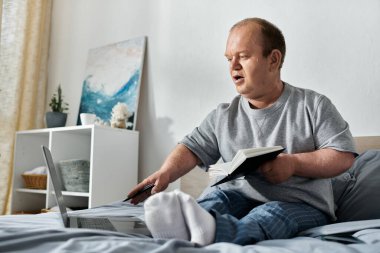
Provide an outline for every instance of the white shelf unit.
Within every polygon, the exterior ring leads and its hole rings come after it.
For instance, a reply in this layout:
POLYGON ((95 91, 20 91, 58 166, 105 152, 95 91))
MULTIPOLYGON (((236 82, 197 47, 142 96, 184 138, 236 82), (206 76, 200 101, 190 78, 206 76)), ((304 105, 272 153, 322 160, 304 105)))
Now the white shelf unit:
POLYGON ((49 146, 55 165, 59 160, 76 159, 86 159, 90 161, 90 173, 89 192, 63 192, 65 202, 67 206, 77 208, 90 208, 110 203, 125 198, 128 191, 137 184, 138 170, 138 144, 139 132, 114 128, 96 125, 78 126, 22 131, 16 132, 16 138, 14 158, 13 188, 11 206, 11 213, 26 212, 34 212, 46 208, 50 208, 57 205, 49 176, 46 190, 24 189, 23 180, 21 174, 36 167, 45 165, 42 153, 41 145, 49 146))

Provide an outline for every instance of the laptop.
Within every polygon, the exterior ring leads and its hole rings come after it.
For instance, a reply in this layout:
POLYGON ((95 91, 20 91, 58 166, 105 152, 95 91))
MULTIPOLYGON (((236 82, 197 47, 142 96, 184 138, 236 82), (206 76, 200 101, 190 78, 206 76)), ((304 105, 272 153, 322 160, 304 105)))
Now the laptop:
POLYGON ((113 217, 111 216, 98 216, 82 214, 68 213, 67 208, 64 201, 62 193, 63 186, 60 174, 58 173, 54 164, 50 150, 46 146, 41 146, 46 165, 49 171, 57 203, 63 223, 66 228, 82 228, 99 229, 112 231, 131 234, 136 234, 151 235, 144 221, 134 216, 113 217))

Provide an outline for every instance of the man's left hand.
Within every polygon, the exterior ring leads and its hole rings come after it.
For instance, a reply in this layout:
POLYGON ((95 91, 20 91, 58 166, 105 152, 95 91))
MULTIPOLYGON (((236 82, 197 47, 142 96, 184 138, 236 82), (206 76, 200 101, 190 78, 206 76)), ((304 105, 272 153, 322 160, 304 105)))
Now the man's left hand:
POLYGON ((276 159, 268 161, 261 165, 259 169, 260 171, 268 181, 274 184, 278 184, 284 182, 290 178, 294 173, 295 171, 291 157, 290 156, 292 155, 282 153, 278 155, 276 159))

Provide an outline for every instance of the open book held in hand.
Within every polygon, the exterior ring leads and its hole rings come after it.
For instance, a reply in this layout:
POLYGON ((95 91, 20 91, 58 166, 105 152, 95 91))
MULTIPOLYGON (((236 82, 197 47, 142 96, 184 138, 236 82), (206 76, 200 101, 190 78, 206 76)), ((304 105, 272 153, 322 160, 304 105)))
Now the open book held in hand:
POLYGON ((286 149, 281 146, 274 146, 272 147, 252 148, 246 149, 242 149, 238 151, 231 162, 223 163, 218 163, 210 166, 209 171, 211 177, 219 175, 227 175, 212 185, 215 186, 235 179, 249 174, 257 170, 260 165, 265 162, 272 159, 276 158, 278 154, 279 154, 286 149))

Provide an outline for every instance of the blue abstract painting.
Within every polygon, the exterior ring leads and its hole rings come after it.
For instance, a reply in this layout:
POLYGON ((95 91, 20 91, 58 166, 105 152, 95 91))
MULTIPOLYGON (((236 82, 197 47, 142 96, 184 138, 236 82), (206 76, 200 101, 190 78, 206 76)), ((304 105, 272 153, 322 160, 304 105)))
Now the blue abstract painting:
POLYGON ((127 104, 129 115, 127 122, 127 129, 135 130, 135 124, 137 117, 139 94, 141 79, 145 50, 146 37, 140 37, 133 39, 89 50, 88 58, 82 92, 77 124, 80 125, 80 113, 92 113, 96 114, 98 120, 104 124, 109 125, 112 109, 118 102, 127 104))

